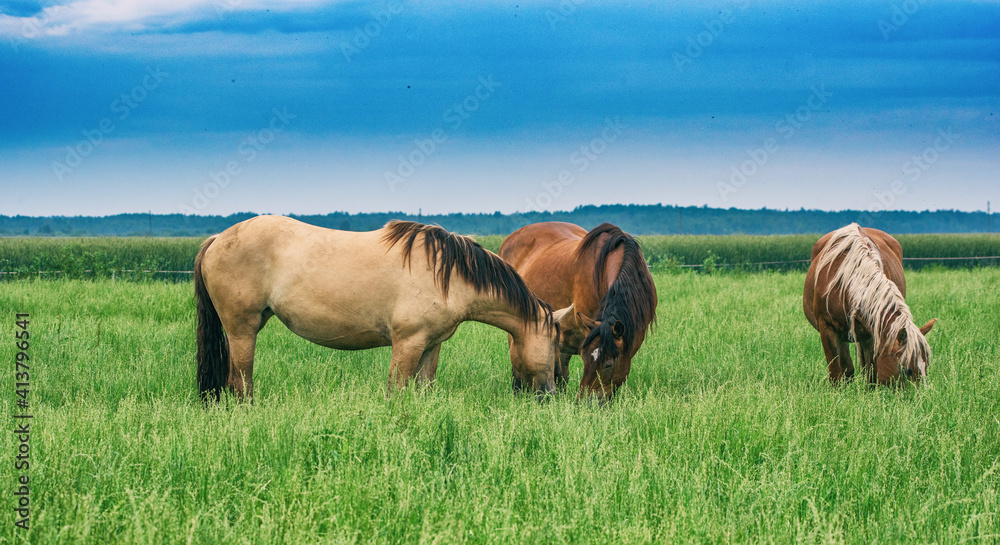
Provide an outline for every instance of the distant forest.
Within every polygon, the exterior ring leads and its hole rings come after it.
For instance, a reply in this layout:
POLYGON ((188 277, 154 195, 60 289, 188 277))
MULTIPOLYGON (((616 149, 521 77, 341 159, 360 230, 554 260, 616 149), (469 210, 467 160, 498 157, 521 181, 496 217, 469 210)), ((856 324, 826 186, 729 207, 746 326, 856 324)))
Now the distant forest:
MULTIPOLYGON (((343 230, 365 231, 377 229, 393 218, 440 225, 449 230, 464 234, 484 235, 507 234, 526 224, 545 221, 564 221, 578 224, 588 229, 608 221, 635 235, 694 234, 698 235, 757 234, 762 235, 824 233, 852 222, 898 234, 908 233, 984 233, 998 231, 997 218, 984 212, 938 211, 887 211, 876 213, 857 211, 780 210, 666 206, 662 205, 602 205, 578 207, 572 211, 536 212, 521 214, 477 214, 415 215, 399 213, 367 213, 353 214, 338 212, 322 215, 292 215, 297 219, 314 225, 343 230)), ((41 217, 0 216, 0 236, 200 236, 220 232, 234 224, 258 214, 239 213, 226 216, 206 216, 171 214, 122 214, 102 217, 66 216, 41 217)))

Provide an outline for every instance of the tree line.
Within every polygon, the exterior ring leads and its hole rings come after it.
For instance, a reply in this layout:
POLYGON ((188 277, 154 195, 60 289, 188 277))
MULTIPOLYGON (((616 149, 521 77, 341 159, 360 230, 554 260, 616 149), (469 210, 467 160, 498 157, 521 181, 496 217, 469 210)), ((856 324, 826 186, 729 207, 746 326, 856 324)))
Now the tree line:
MULTIPOLYGON (((659 235, 682 234, 708 235, 749 234, 758 235, 824 233, 854 222, 896 234, 915 233, 980 233, 993 232, 998 229, 996 218, 983 212, 967 212, 951 210, 923 211, 884 211, 876 213, 854 210, 838 211, 716 208, 661 205, 588 205, 565 211, 508 214, 494 213, 418 215, 388 212, 354 214, 339 211, 322 215, 292 215, 297 219, 314 225, 343 230, 364 231, 377 229, 393 218, 440 225, 449 230, 465 234, 488 235, 504 235, 530 223, 546 221, 564 221, 578 224, 589 229, 605 222, 610 222, 635 235, 659 235)), ((224 216, 168 214, 122 214, 98 217, 82 216, 0 216, 0 236, 200 236, 219 232, 257 214, 245 212, 224 216)))

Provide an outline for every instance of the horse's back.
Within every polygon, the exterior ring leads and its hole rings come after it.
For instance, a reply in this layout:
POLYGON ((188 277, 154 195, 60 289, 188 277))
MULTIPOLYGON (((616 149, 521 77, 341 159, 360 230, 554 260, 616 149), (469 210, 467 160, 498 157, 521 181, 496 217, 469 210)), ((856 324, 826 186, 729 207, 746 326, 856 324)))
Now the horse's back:
POLYGON ((568 249, 573 248, 586 236, 587 231, 581 227, 574 224, 563 222, 545 222, 527 225, 515 231, 504 240, 499 250, 500 257, 516 267, 542 253, 549 253, 564 252, 568 249))
POLYGON ((814 244, 811 255, 811 260, 806 277, 803 295, 803 310, 808 320, 813 327, 820 331, 821 323, 829 324, 843 322, 841 318, 842 310, 842 297, 836 286, 831 286, 834 276, 834 272, 840 267, 844 255, 830 256, 826 254, 831 251, 829 247, 835 236, 845 228, 841 228, 826 234, 814 244), (831 258, 828 264, 820 270, 820 262, 831 258))
POLYGON ((211 274, 212 269, 226 269, 230 276, 240 276, 259 283, 272 283, 284 281, 296 276, 326 270, 331 266, 335 267, 346 258, 365 259, 365 243, 359 243, 358 238, 369 233, 353 233, 321 228, 282 216, 257 216, 233 226, 219 234, 205 254, 204 264, 211 274))
MULTIPOLYGON (((833 271, 840 266, 841 256, 835 257, 828 267, 822 271, 817 270, 817 264, 837 231, 833 231, 820 238, 814 245, 811 256, 811 261, 806 277, 803 295, 803 309, 808 321, 819 330, 818 322, 821 316, 830 305, 837 306, 841 298, 840 293, 827 293, 830 289, 829 282, 833 271)), ((905 296, 905 283, 902 265, 902 248, 896 239, 883 231, 872 228, 860 228, 863 235, 874 242, 879 251, 884 273, 900 290, 901 294, 905 296)), ((828 320, 834 317, 823 317, 828 320)))
POLYGON ((574 224, 563 222, 543 222, 522 227, 507 237, 500 247, 499 256, 512 265, 532 291, 544 301, 556 308, 563 308, 574 303, 574 284, 578 273, 576 265, 576 250, 588 231, 574 224))

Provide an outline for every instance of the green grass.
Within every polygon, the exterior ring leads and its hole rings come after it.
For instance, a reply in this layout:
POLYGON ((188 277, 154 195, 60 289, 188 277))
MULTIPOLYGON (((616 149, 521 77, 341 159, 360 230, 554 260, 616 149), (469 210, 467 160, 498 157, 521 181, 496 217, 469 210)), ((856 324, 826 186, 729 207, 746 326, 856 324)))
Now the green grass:
MULTIPOLYGON (((15 436, 0 433, 0 488, 6 496, 0 542, 62 543, 509 542, 573 543, 712 542, 990 543, 1000 539, 1000 341, 1000 269, 919 271, 907 274, 909 300, 918 322, 940 318, 929 339, 934 352, 926 388, 898 392, 859 384, 830 388, 818 336, 801 315, 802 272, 715 275, 657 273, 659 324, 644 346, 617 400, 606 406, 576 402, 572 393, 558 395, 545 404, 511 393, 505 333, 479 324, 465 324, 443 348, 437 384, 429 390, 385 397, 389 350, 338 352, 311 345, 272 320, 258 346, 255 405, 202 409, 196 398, 193 366, 194 316, 190 284, 88 280, 27 280, 0 284, 0 359, 9 369, 0 374, 0 401, 7 415, 14 414, 14 313, 31 312, 32 530, 13 528, 15 436)), ((572 381, 579 382, 580 363, 574 359, 572 381)))
MULTIPOLYGON (((0 280, 21 279, 31 276, 58 276, 67 278, 124 277, 128 279, 164 279, 187 282, 191 276, 184 274, 154 274, 141 271, 191 271, 196 254, 204 237, 155 238, 149 237, 119 238, 102 237, 90 238, 46 238, 0 237, 0 272, 14 272, 14 275, 0 275, 0 280)), ((820 235, 782 235, 766 236, 744 235, 711 236, 707 235, 638 236, 644 255, 651 266, 660 269, 669 269, 687 265, 701 265, 707 262, 756 269, 761 267, 749 265, 764 262, 795 262, 809 259, 812 247, 820 235)), ((974 234, 932 234, 928 235, 898 235, 906 257, 949 257, 1000 256, 1000 235, 974 234)), ((963 268, 980 265, 998 265, 1000 260, 938 261, 940 266, 963 268)), ((504 238, 498 235, 475 237, 487 249, 497 252, 504 238)), ((770 265, 766 268, 805 270, 809 264, 799 262, 786 265, 770 265)), ((908 268, 918 268, 927 264, 923 262, 907 262, 908 268)))
MULTIPOLYGON (((141 271, 189 271, 193 268, 194 258, 204 237, 189 237, 167 238, 141 237, 116 238, 110 237, 78 238, 0 238, 0 272, 16 272, 15 278, 22 278, 43 271, 48 275, 70 278, 117 277, 135 278, 139 279, 154 276, 141 271)), ((181 275, 180 279, 189 280, 190 275, 181 275)))
MULTIPOLYGON (((728 235, 724 236, 696 235, 638 236, 644 254, 651 266, 700 265, 709 259, 716 263, 743 266, 749 264, 776 262, 795 262, 781 268, 806 270, 809 264, 800 262, 810 259, 812 248, 821 235, 802 234, 798 235, 728 235)), ((976 234, 933 234, 919 235, 906 234, 895 236, 902 246, 905 258, 1000 256, 1000 235, 976 234)), ((982 264, 995 266, 1000 260, 977 261, 947 260, 939 263, 947 267, 967 267, 982 264)), ((907 268, 919 268, 925 264, 921 262, 906 262, 907 268)))

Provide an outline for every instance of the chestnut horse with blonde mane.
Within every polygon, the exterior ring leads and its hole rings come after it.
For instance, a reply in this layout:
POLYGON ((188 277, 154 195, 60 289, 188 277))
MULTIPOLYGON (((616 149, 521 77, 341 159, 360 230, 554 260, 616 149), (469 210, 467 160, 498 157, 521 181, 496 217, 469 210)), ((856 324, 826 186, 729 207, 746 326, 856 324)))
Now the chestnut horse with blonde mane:
POLYGON ((257 335, 273 315, 296 334, 312 342, 335 349, 354 350, 392 346, 387 390, 405 387, 411 379, 425 384, 434 380, 442 343, 453 335, 461 321, 474 320, 495 326, 511 334, 510 355, 512 365, 524 380, 520 385, 542 393, 554 391, 554 370, 559 352, 559 327, 556 320, 567 312, 555 314, 530 291, 512 267, 471 239, 450 233, 441 228, 403 221, 390 221, 384 228, 370 232, 344 232, 312 226, 286 217, 261 215, 238 224, 205 241, 195 261, 194 279, 198 319, 197 381, 203 398, 218 400, 222 389, 227 386, 237 398, 252 398, 254 354, 257 335))
POLYGON ((604 223, 589 232, 577 225, 561 222, 544 222, 526 226, 514 232, 504 240, 498 253, 520 273, 530 289, 544 301, 559 308, 572 305, 576 312, 567 314, 562 320, 562 340, 560 361, 556 371, 557 385, 564 387, 567 381, 569 361, 574 354, 580 354, 584 365, 579 395, 593 394, 601 398, 611 398, 628 376, 633 358, 642 344, 650 325, 655 321, 657 300, 655 287, 639 245, 631 236, 612 224, 604 223))
POLYGON ((828 366, 830 383, 853 378, 855 371, 847 343, 854 341, 862 368, 871 384, 902 384, 901 379, 921 380, 925 378, 931 353, 925 337, 937 320, 933 319, 918 329, 904 299, 906 290, 902 264, 902 248, 893 237, 877 229, 863 228, 854 223, 823 236, 815 245, 804 285, 803 308, 808 321, 819 331, 828 366))

